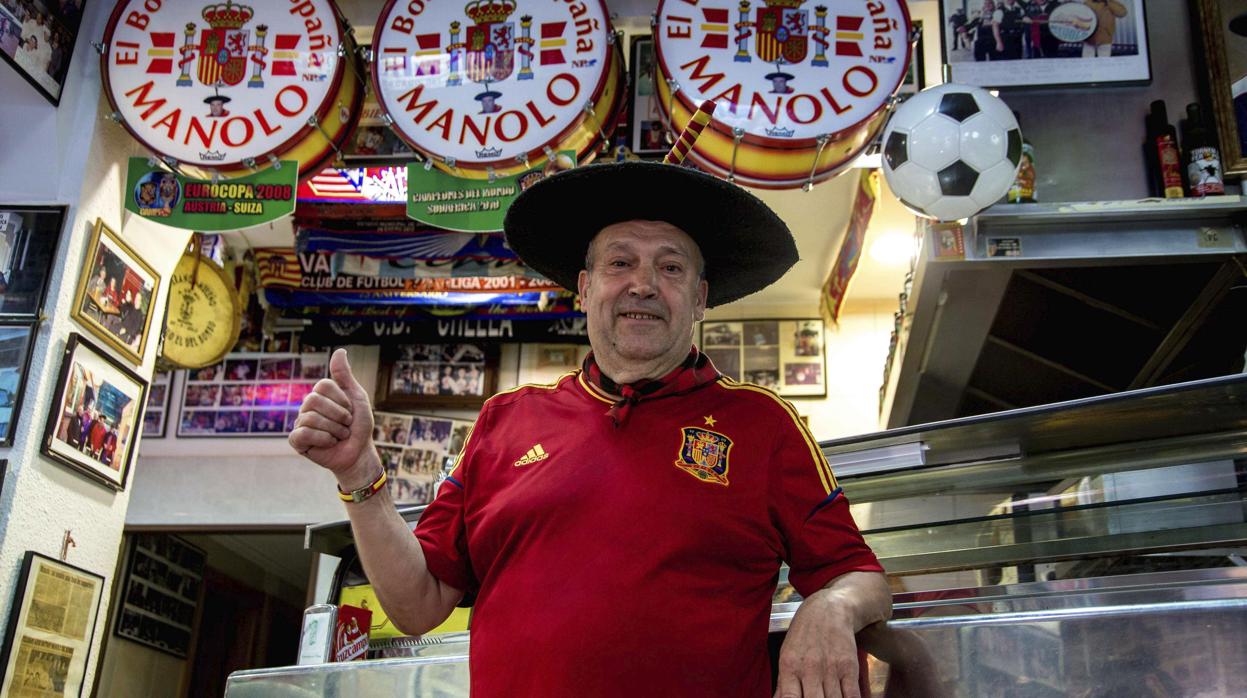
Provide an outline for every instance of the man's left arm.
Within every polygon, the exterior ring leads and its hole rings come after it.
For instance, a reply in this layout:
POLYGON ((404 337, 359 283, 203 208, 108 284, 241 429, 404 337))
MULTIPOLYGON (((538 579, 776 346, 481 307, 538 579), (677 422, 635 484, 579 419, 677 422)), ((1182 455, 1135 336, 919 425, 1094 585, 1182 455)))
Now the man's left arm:
POLYGON ((860 696, 859 686, 858 652, 855 634, 871 624, 888 620, 891 615, 891 594, 884 575, 878 572, 851 571, 838 576, 802 602, 792 620, 780 653, 776 697, 783 698, 856 698, 860 696))

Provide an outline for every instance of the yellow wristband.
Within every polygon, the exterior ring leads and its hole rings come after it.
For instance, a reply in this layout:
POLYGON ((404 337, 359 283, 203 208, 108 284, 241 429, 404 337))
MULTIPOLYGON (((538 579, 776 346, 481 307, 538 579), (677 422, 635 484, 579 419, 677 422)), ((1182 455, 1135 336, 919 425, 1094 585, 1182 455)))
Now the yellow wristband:
POLYGON ((361 488, 353 490, 349 492, 343 492, 339 486, 338 490, 339 498, 346 502, 353 503, 359 503, 367 500, 383 488, 387 481, 386 471, 382 470, 377 478, 371 483, 361 488))

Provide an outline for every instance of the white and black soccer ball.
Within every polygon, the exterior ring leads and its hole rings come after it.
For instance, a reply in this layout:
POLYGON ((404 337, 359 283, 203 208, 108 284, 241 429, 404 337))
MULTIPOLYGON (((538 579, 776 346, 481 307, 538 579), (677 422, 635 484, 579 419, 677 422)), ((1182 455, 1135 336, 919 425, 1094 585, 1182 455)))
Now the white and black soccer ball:
POLYGON ((949 83, 927 89, 915 95, 900 105, 887 123, 883 136, 883 170, 889 186, 900 201, 917 215, 947 221, 966 218, 988 207, 1005 195, 1013 182, 1021 160, 1022 138, 1016 118, 1004 102, 981 88, 949 83))

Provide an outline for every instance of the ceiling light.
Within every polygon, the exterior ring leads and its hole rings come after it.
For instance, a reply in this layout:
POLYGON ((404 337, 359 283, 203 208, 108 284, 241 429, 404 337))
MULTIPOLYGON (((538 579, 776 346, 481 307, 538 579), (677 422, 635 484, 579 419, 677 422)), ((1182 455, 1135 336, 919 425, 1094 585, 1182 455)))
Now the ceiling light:
POLYGON ((914 236, 910 233, 898 231, 887 231, 878 235, 870 245, 869 254, 872 259, 882 264, 896 266, 908 263, 914 254, 914 236))

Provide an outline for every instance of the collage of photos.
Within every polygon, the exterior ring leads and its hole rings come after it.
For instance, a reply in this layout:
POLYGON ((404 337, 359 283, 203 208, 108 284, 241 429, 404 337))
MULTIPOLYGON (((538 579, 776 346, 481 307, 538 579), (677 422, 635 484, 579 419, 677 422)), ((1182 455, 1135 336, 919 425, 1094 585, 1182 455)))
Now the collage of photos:
POLYGON ((469 396, 479 396, 484 394, 485 353, 479 346, 470 344, 444 345, 412 344, 398 347, 393 366, 390 389, 392 393, 415 395, 469 396))
POLYGON ((55 104, 59 102, 81 21, 84 0, 0 0, 0 53, 49 99, 55 104))
POLYGON ((161 438, 165 436, 168 418, 168 410, 172 387, 172 372, 164 371, 158 371, 154 375, 149 388, 147 404, 144 414, 143 429, 142 433, 145 438, 161 438))
POLYGON ((736 321, 707 321, 703 323, 700 347, 720 372, 734 379, 768 388, 785 397, 825 396, 826 392, 826 377, 824 353, 824 327, 822 319, 736 321))
POLYGON ((471 421, 437 417, 383 412, 375 412, 374 440, 382 465, 386 469, 390 493, 397 505, 419 505, 431 502, 443 473, 449 473, 455 459, 462 450, 473 424, 471 421))
POLYGON ((116 634, 180 657, 187 657, 206 558, 203 551, 171 536, 160 534, 144 534, 136 537, 131 553, 122 609, 117 621, 116 634))
POLYGON ((328 375, 329 352, 317 349, 298 354, 288 350, 298 342, 287 336, 284 342, 271 342, 264 348, 283 349, 287 351, 234 353, 227 355, 223 361, 208 367, 186 371, 177 431, 177 437, 226 436, 285 436, 291 430, 304 396, 310 393, 315 383, 328 375))

